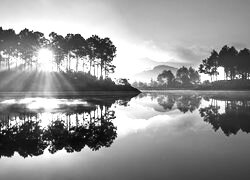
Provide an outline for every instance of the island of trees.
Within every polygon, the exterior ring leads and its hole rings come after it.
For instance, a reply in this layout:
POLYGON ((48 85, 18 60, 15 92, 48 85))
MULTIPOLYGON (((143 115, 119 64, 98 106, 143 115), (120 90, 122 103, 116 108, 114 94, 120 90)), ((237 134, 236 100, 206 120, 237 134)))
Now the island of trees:
POLYGON ((48 38, 41 32, 24 29, 17 33, 12 29, 4 29, 0 26, 0 91, 85 91, 93 90, 132 91, 138 91, 123 80, 116 82, 112 81, 108 74, 114 73, 115 67, 112 62, 116 55, 116 48, 112 41, 108 38, 101 38, 97 35, 93 35, 86 39, 80 34, 67 34, 65 37, 54 32, 50 33, 48 38), (49 62, 39 62, 39 52, 44 49, 48 51, 53 52, 53 56, 49 62), (44 64, 46 67, 46 71, 43 71, 44 64))

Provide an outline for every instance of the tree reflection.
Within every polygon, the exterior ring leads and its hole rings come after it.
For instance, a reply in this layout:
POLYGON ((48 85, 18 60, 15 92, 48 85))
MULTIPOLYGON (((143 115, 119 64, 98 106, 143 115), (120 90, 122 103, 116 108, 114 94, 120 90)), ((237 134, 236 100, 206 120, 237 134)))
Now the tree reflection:
POLYGON ((0 138, 0 143, 1 141, 0 148, 0 157, 3 156, 11 157, 14 153, 14 152, 18 152, 21 156, 25 157, 30 156, 37 156, 43 154, 44 150, 47 146, 46 142, 43 141, 42 132, 43 134, 43 128, 42 130, 38 122, 31 121, 27 121, 20 125, 15 125, 11 127, 7 128, 2 128, 2 124, 1 123, 0 138))
POLYGON ((226 136, 228 136, 232 134, 237 134, 239 130, 248 133, 250 132, 250 102, 246 100, 221 101, 225 104, 225 112, 221 113, 219 113, 220 106, 218 104, 217 100, 213 99, 211 103, 208 107, 202 108, 200 108, 200 113, 201 117, 203 117, 204 121, 210 123, 216 132, 219 128, 223 131, 226 136))
POLYGON ((168 95, 162 95, 157 97, 157 101, 160 106, 165 110, 163 111, 168 111, 173 109, 176 105, 176 108, 180 111, 184 113, 188 112, 192 112, 191 113, 195 110, 199 108, 201 101, 201 96, 193 95, 175 95, 172 94, 168 95))
POLYGON ((44 138, 49 142, 49 152, 54 153, 59 150, 61 150, 65 147, 67 147, 68 143, 68 137, 70 132, 68 130, 63 121, 58 120, 54 122, 48 128, 48 130, 45 130, 44 134, 44 138))
POLYGON ((116 129, 111 121, 111 120, 115 118, 115 114, 114 111, 111 111, 107 112, 100 118, 97 119, 97 122, 100 122, 100 125, 98 126, 95 125, 96 122, 90 124, 89 128, 91 133, 89 134, 91 134, 88 139, 87 144, 92 150, 96 150, 100 149, 101 146, 110 147, 114 140, 117 136, 116 129))
POLYGON ((160 96, 157 100, 158 104, 163 107, 164 110, 172 110, 172 109, 174 105, 176 100, 175 96, 169 95, 167 96, 160 96))
POLYGON ((203 117, 204 121, 209 123, 213 125, 213 128, 216 132, 220 127, 220 125, 218 123, 219 115, 218 111, 220 107, 211 105, 209 107, 201 108, 199 109, 201 117, 203 117))
POLYGON ((90 149, 94 150, 98 150, 102 147, 109 147, 117 136, 116 132, 116 128, 111 120, 115 118, 114 111, 106 111, 105 114, 100 117, 95 118, 90 116, 90 121, 86 124, 71 126, 67 125, 64 121, 58 120, 55 121, 45 130, 44 135, 45 140, 49 143, 49 152, 54 153, 60 150, 64 149, 68 152, 78 152, 82 149, 87 145, 90 149))
POLYGON ((171 93, 161 92, 162 93, 154 92, 151 93, 144 93, 137 97, 140 98, 144 98, 149 97, 152 101, 156 100, 158 105, 163 108, 154 107, 154 110, 160 112, 173 111, 171 110, 177 109, 183 113, 191 112, 192 113, 197 109, 199 109, 200 116, 202 117, 204 121, 210 123, 215 131, 221 129, 226 136, 233 134, 237 134, 240 130, 249 134, 250 130, 250 100, 248 96, 243 95, 239 94, 235 94, 231 95, 226 93, 196 93, 198 94, 190 93, 186 93, 188 94, 169 92, 171 93), (209 102, 207 106, 203 107, 200 107, 201 103, 205 103, 206 101, 209 102))
POLYGON ((16 136, 14 140, 16 145, 16 149, 18 149, 18 153, 22 156, 24 157, 31 156, 37 156, 43 154, 44 150, 47 146, 46 142, 43 141, 43 138, 41 134, 43 133, 43 131, 40 126, 38 122, 30 121, 26 121, 28 122, 24 122, 21 126, 17 127, 18 128, 17 131, 16 136))
POLYGON ((109 98, 102 99, 100 98, 93 98, 88 101, 88 106, 81 104, 74 104, 69 106, 66 104, 61 105, 50 113, 51 120, 41 118, 44 112, 41 109, 37 110, 30 110, 23 104, 13 104, 6 106, 0 105, 0 157, 12 157, 16 151, 21 157, 36 156, 43 154, 46 148, 52 154, 64 149, 67 152, 80 152, 85 146, 94 151, 98 150, 102 147, 110 147, 117 136, 116 130, 117 130, 112 121, 115 117, 115 112, 109 108, 115 103, 126 106, 127 106, 130 98, 119 99, 109 98), (44 125, 44 121, 48 121, 48 125, 44 125))
POLYGON ((200 105, 201 97, 196 95, 191 95, 187 96, 180 96, 177 100, 177 107, 180 111, 184 113, 188 112, 188 111, 192 113, 194 110, 198 109, 200 105))

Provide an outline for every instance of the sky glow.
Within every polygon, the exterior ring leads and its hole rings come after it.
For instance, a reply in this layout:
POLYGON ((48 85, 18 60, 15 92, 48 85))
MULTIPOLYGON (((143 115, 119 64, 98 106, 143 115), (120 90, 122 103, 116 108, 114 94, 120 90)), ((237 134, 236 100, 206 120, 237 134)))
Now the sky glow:
POLYGON ((250 37, 249 39, 250 26, 249 22, 250 16, 249 10, 250 6, 250 1, 246 0, 213 0, 209 1, 205 0, 143 0, 106 0, 108 1, 94 0, 90 1, 84 0, 76 0, 72 1, 60 0, 25 0, 21 1, 17 0, 2 0, 0 10, 1 14, 0 19, 0 23, 3 28, 14 28, 17 32, 26 27, 32 30, 37 30, 43 32, 47 35, 53 31, 63 35, 70 33, 81 33, 83 37, 87 38, 93 34, 97 34, 101 37, 110 37, 117 49, 117 55, 113 64, 117 66, 115 75, 124 77, 131 76, 136 72, 138 67, 131 66, 140 58, 149 58, 155 61, 163 62, 167 62, 179 67, 183 65, 197 67, 203 58, 208 57, 212 49, 218 50, 226 44, 233 45, 238 49, 250 47, 250 37))
POLYGON ((51 50, 44 48, 43 48, 39 50, 38 53, 38 62, 40 66, 41 70, 46 71, 52 71, 52 67, 53 53, 51 50))

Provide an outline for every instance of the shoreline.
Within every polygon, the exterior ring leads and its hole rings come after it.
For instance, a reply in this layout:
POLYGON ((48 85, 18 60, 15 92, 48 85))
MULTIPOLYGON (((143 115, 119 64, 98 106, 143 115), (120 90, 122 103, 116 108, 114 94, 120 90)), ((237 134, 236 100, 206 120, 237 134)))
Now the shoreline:
POLYGON ((250 80, 245 80, 237 79, 235 80, 221 80, 212 82, 205 84, 197 84, 184 86, 168 87, 153 87, 149 86, 143 87, 135 87, 138 88, 141 90, 190 90, 213 91, 250 91, 250 80))
POLYGON ((141 91, 105 91, 101 90, 103 91, 62 91, 58 92, 52 91, 16 91, 8 92, 0 91, 0 97, 4 97, 2 96, 9 97, 18 97, 16 96, 27 97, 37 96, 42 97, 51 97, 70 96, 122 96, 137 95, 141 93, 141 91))
POLYGON ((170 89, 137 89, 143 92, 144 91, 238 91, 236 92, 243 91, 250 91, 250 89, 186 89, 182 88, 184 89, 168 88, 170 89))

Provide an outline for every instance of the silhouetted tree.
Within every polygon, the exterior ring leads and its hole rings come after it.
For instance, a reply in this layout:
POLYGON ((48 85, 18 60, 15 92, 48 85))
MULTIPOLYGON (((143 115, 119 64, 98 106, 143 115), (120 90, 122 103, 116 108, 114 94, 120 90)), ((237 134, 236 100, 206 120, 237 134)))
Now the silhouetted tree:
POLYGON ((182 85, 183 86, 188 86, 192 85, 197 84, 200 82, 200 77, 197 71, 195 70, 191 67, 189 69, 183 66, 184 67, 179 68, 176 73, 176 77, 177 81, 179 81, 182 85))
POLYGON ((108 38, 103 38, 105 39, 101 39, 100 57, 101 61, 100 65, 101 67, 101 79, 103 75, 103 69, 105 73, 105 77, 107 77, 107 73, 110 72, 112 72, 113 74, 115 66, 111 64, 111 63, 116 55, 116 47, 114 46, 112 41, 108 38))
POLYGON ((182 84, 186 85, 190 84, 189 73, 188 69, 187 68, 183 66, 184 67, 182 67, 177 70, 176 77, 182 84))
POLYGON ((237 65, 238 72, 241 76, 241 79, 248 79, 250 72, 250 50, 245 48, 246 49, 241 50, 238 55, 238 61, 237 59, 238 67, 237 65))
POLYGON ((189 69, 189 75, 190 83, 192 84, 196 84, 200 83, 200 76, 198 72, 199 71, 197 71, 191 67, 189 67, 188 71, 189 69))
POLYGON ((14 67, 25 70, 32 70, 33 67, 38 68, 38 53, 41 48, 50 48, 53 52, 54 56, 53 59, 56 65, 58 71, 64 71, 69 72, 73 70, 78 72, 81 68, 83 72, 87 69, 89 69, 89 74, 99 78, 103 79, 103 73, 105 74, 105 78, 107 78, 109 73, 113 73, 116 67, 111 63, 116 55, 116 48, 111 40, 107 37, 103 39, 96 35, 92 36, 86 40, 79 34, 68 34, 64 37, 52 31, 49 35, 49 39, 46 39, 43 33, 39 32, 35 32, 28 29, 22 29, 18 35, 13 29, 4 30, 0 26, 0 68, 4 68, 9 70, 14 67), (89 65, 85 67, 87 59, 89 61, 89 65), (82 69, 79 65, 82 60, 82 69), (72 68, 72 64, 75 64, 75 68, 72 68))
POLYGON ((211 53, 210 57, 202 61, 202 64, 200 64, 199 71, 201 73, 207 74, 211 76, 211 82, 213 79, 213 75, 217 76, 218 74, 218 70, 217 72, 218 67, 223 67, 224 69, 224 79, 228 79, 232 80, 240 78, 243 79, 248 79, 249 77, 250 68, 248 68, 250 64, 249 63, 250 55, 249 50, 245 48, 245 49, 239 51, 239 52, 234 48, 236 47, 228 47, 227 45, 223 46, 219 53, 217 53, 214 49, 211 53))
POLYGON ((202 64, 200 64, 199 68, 199 72, 202 73, 207 74, 211 77, 211 81, 213 81, 213 76, 215 75, 217 80, 217 75, 219 74, 217 70, 219 66, 218 63, 218 56, 219 56, 217 52, 214 49, 211 53, 210 57, 204 60, 202 60, 202 64))
POLYGON ((49 34, 50 40, 50 46, 53 50, 54 55, 54 59, 57 66, 57 70, 60 71, 61 71, 61 66, 64 60, 65 54, 66 53, 65 50, 66 42, 63 36, 56 34, 58 33, 52 32, 49 34))
POLYGON ((165 84, 166 88, 168 85, 170 88, 173 83, 175 78, 172 72, 169 70, 168 71, 164 70, 162 73, 157 76, 157 81, 162 84, 165 84))

